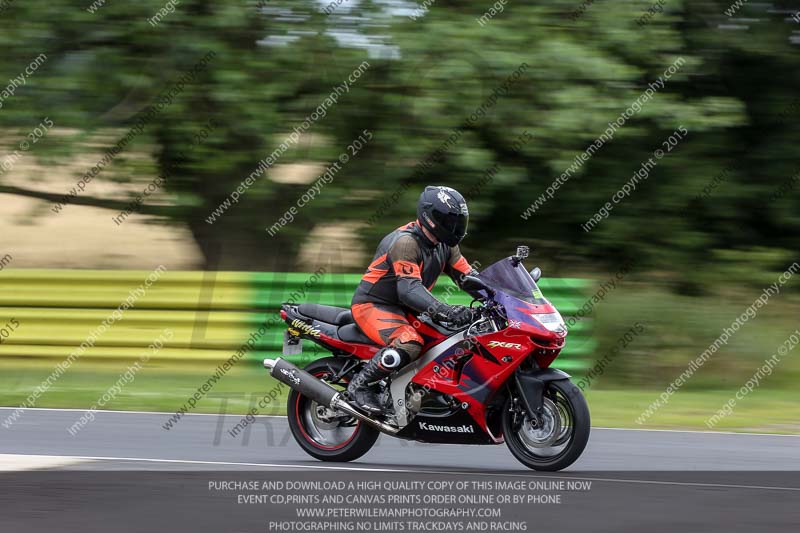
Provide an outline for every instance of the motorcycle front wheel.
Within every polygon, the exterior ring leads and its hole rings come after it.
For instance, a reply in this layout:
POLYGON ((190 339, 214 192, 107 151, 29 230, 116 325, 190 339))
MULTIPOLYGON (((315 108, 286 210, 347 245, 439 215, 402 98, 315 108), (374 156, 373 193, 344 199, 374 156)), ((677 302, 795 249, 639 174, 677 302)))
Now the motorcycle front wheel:
POLYGON ((529 468, 540 471, 559 471, 569 466, 579 458, 589 439, 591 421, 587 403, 580 389, 567 379, 548 382, 545 390, 543 414, 533 417, 528 414, 521 399, 517 394, 511 394, 505 403, 502 425, 505 441, 512 454, 522 463, 529 468))

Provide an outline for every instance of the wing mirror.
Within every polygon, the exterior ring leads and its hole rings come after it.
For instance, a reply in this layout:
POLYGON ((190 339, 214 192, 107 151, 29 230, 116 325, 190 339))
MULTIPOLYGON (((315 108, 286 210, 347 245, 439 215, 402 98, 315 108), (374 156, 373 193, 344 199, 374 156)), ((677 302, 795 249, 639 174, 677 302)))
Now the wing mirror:
POLYGON ((538 282, 542 275, 542 270, 538 267, 534 267, 530 272, 531 277, 533 278, 534 282, 538 282))
POLYGON ((471 294, 482 290, 487 292, 490 296, 494 295, 494 290, 487 286, 483 281, 478 278, 474 276, 465 276, 463 280, 461 285, 463 290, 471 294))

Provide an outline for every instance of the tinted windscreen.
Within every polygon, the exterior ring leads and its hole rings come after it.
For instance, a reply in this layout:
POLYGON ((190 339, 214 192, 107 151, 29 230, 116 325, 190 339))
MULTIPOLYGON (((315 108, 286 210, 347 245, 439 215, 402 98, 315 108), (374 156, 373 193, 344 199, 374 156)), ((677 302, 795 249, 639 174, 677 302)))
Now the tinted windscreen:
POLYGON ((480 279, 495 289, 499 289, 508 294, 526 302, 539 305, 547 302, 538 287, 529 273, 521 263, 516 268, 508 257, 488 267, 479 274, 480 279))

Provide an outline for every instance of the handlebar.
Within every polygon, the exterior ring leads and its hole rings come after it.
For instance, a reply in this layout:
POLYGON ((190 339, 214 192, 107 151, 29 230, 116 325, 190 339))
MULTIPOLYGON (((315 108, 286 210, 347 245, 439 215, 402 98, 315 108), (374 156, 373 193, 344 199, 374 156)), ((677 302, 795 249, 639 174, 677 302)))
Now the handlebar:
MULTIPOLYGON (((422 313, 417 317, 421 321, 426 321, 440 325, 445 328, 451 330, 458 330, 468 328, 477 321, 483 318, 488 317, 494 306, 492 305, 481 305, 483 306, 475 307, 469 306, 468 309, 470 309, 472 313, 472 317, 468 323, 462 326, 455 326, 451 323, 443 320, 436 320, 427 313, 422 313)), ((473 303, 480 300, 475 299, 473 303)))

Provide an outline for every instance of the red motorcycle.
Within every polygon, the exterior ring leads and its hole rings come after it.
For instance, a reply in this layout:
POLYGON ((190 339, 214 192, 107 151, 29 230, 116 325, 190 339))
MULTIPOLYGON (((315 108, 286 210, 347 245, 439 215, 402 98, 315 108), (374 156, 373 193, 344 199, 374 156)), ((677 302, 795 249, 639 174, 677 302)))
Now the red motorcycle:
POLYGON ((359 458, 371 448, 381 432, 399 438, 434 443, 469 444, 506 444, 514 456, 528 468, 553 472, 565 468, 578 459, 587 444, 590 431, 590 412, 580 389, 570 382, 568 373, 550 367, 565 344, 567 329, 561 316, 536 285, 542 271, 535 267, 530 273, 521 264, 528 254, 527 247, 519 247, 516 255, 499 261, 482 271, 478 277, 466 277, 462 288, 475 296, 473 307, 476 318, 469 326, 456 329, 431 321, 425 314, 408 318, 426 342, 419 358, 381 382, 385 411, 379 416, 367 414, 348 402, 345 386, 379 348, 358 329, 348 309, 314 304, 282 304, 281 315, 289 327, 285 335, 284 356, 300 352, 302 339, 308 339, 330 351, 333 356, 313 361, 303 370, 283 359, 265 359, 264 364, 272 376, 292 388, 287 404, 288 422, 296 441, 308 454, 323 461, 349 461, 359 458))

